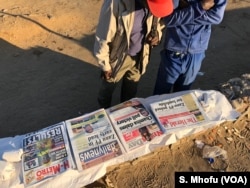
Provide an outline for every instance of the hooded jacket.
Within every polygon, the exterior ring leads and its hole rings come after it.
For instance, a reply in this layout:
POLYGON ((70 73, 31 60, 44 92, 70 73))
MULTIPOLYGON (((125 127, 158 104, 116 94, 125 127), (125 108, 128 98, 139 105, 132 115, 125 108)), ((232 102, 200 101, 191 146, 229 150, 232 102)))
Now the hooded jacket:
MULTIPOLYGON (((96 31, 94 49, 94 54, 97 59, 98 65, 103 71, 107 71, 111 69, 110 60, 109 55, 110 57, 110 52, 112 44, 116 33, 121 33, 125 32, 128 46, 130 45, 130 37, 134 22, 135 10, 135 1, 127 0, 105 0, 100 12, 99 21, 96 31)), ((146 70, 146 67, 149 61, 151 48, 149 44, 145 42, 143 46, 142 58, 141 63, 141 74, 144 74, 146 70)), ((150 33, 153 19, 153 15, 149 12, 146 22, 147 28, 147 32, 146 37, 150 33)), ((160 24, 160 19, 158 19, 157 29, 160 40, 162 36, 162 29, 164 28, 164 24, 160 24)))

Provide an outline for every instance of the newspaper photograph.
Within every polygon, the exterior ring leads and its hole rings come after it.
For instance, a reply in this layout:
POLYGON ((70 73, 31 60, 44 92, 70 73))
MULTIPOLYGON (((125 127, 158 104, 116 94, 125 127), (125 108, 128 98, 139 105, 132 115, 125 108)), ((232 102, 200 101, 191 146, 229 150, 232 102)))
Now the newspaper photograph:
POLYGON ((76 162, 77 168, 80 171, 91 167, 118 156, 122 155, 125 151, 119 140, 107 115, 105 109, 100 109, 91 113, 83 115, 79 117, 67 120, 66 121, 66 125, 70 139, 74 157, 76 162))
POLYGON ((34 184, 43 180, 47 178, 55 176, 64 172, 69 169, 74 167, 73 159, 71 155, 69 143, 66 131, 65 123, 61 122, 38 131, 26 134, 23 140, 23 149, 24 153, 22 157, 22 163, 23 177, 24 185, 27 186, 34 184))
POLYGON ((168 99, 155 102, 150 104, 151 109, 155 117, 159 123, 163 130, 167 132, 171 130, 175 130, 179 128, 183 128, 192 126, 196 126, 207 121, 207 119, 206 115, 203 110, 203 109, 195 95, 193 93, 189 93, 180 96, 168 99))
POLYGON ((106 110, 115 129, 123 145, 127 152, 137 148, 149 142, 156 137, 161 136, 163 133, 153 116, 150 112, 137 97, 132 99, 124 102, 109 108, 106 110))

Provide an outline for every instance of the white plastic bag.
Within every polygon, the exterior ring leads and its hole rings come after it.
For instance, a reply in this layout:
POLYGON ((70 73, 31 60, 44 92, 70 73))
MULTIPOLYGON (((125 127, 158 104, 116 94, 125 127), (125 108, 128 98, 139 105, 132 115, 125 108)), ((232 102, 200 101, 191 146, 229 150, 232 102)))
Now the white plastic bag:
POLYGON ((218 146, 214 146, 204 145, 202 152, 202 157, 205 158, 212 158, 221 157, 222 159, 222 160, 226 161, 228 159, 227 152, 223 149, 218 146))
POLYGON ((21 156, 22 158, 23 150, 21 149, 17 149, 19 150, 13 150, 4 152, 2 158, 7 161, 10 162, 20 162, 21 160, 21 156))
POLYGON ((15 166, 13 165, 14 164, 9 162, 3 161, 0 160, 0 181, 5 181, 9 180, 15 175, 16 171, 15 166))

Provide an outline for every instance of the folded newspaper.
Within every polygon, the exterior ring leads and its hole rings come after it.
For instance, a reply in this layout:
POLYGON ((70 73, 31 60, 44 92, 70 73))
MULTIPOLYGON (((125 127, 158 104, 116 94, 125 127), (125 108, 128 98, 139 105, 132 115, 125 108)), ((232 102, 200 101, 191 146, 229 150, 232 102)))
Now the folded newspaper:
POLYGON ((90 113, 72 119, 66 120, 66 123, 69 136, 76 164, 79 171, 89 168, 113 158, 117 157, 121 155, 125 152, 123 147, 120 142, 106 113, 105 109, 100 109, 90 113))
POLYGON ((182 129, 189 128, 194 126, 198 126, 202 124, 205 124, 208 120, 208 119, 202 107, 197 98, 193 92, 191 92, 179 96, 168 99, 162 100, 157 101, 150 104, 151 109, 153 114, 157 120, 159 124, 164 131, 164 133, 168 133, 182 129))
POLYGON ((161 136, 163 133, 153 116, 150 112, 143 104, 143 99, 135 98, 124 102, 114 106, 107 109, 106 110, 113 125, 119 137, 127 152, 135 149, 139 147, 148 143, 156 137, 161 136))
POLYGON ((43 180, 47 178, 55 176, 75 167, 72 156, 70 150, 69 142, 66 130, 65 123, 61 121, 61 123, 56 124, 34 132, 29 133, 24 136, 23 143, 22 169, 23 173, 23 177, 24 185, 27 186, 34 184, 43 180))

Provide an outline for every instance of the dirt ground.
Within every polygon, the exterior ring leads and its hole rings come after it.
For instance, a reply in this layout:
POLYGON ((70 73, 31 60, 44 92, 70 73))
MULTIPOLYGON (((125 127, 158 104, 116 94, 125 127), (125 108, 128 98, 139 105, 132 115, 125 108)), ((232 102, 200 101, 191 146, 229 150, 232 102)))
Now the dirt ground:
MULTIPOLYGON (((30 1, 24 0, 0 0, 0 79, 0 138, 19 135, 40 129, 48 126, 98 109, 96 98, 100 82, 99 78, 100 72, 92 53, 95 30, 101 5, 104 0, 45 0, 41 1, 35 0, 30 1)), ((229 0, 224 19, 221 24, 213 27, 211 39, 201 71, 202 75, 198 77, 192 88, 206 90, 217 89, 219 84, 226 82, 230 79, 250 72, 250 0, 229 0)), ((147 156, 110 168, 105 179, 112 183, 108 184, 104 181, 100 180, 86 187, 104 187, 108 186, 129 188, 138 187, 173 187, 174 179, 173 172, 178 171, 209 171, 214 170, 201 156, 198 150, 194 146, 193 137, 188 137, 173 145, 164 147, 147 156)), ((200 139, 209 144, 220 144, 228 153, 230 165, 226 167, 228 171, 250 171, 250 162, 249 157, 250 141, 248 100, 244 101, 245 106, 241 108, 243 116, 234 122, 227 122, 199 135, 194 135, 196 139, 200 139), (234 127, 240 131, 240 135, 228 130, 234 127), (233 141, 229 143, 224 137, 233 137, 233 141)), ((146 73, 140 82, 138 96, 144 98, 152 95, 153 88, 159 61, 159 51, 163 49, 161 45, 153 49, 151 60, 146 73)), ((118 89, 115 94, 113 103, 117 105, 119 96, 118 89)))

